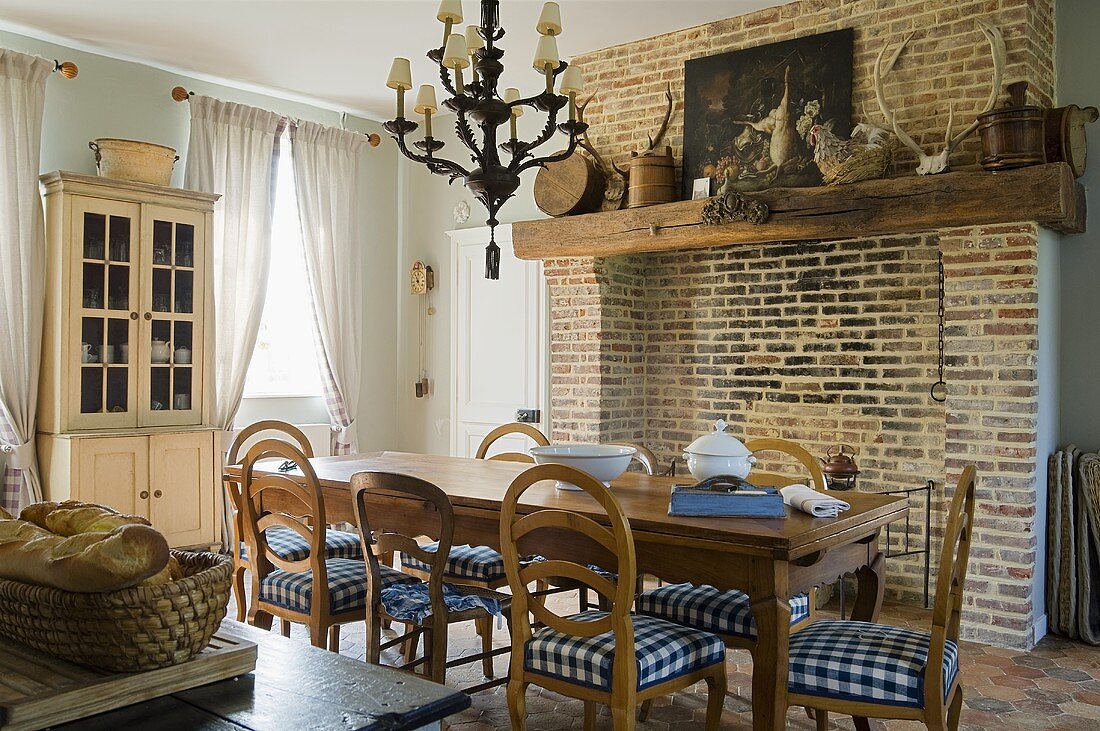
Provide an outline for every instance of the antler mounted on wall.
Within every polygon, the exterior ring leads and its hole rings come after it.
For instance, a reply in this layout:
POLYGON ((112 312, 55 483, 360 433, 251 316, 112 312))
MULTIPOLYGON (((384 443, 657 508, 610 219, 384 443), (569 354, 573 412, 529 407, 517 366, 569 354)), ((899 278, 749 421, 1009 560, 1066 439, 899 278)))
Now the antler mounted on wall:
MULTIPOLYGON (((957 135, 952 136, 953 104, 948 106, 948 121, 943 148, 934 155, 928 155, 898 124, 895 113, 887 103, 883 87, 883 83, 912 37, 911 32, 893 53, 883 68, 883 61, 890 44, 884 45, 876 60, 874 70, 874 91, 879 108, 896 137, 907 147, 915 152, 918 158, 917 175, 936 174, 947 170, 950 155, 962 142, 978 128, 979 122, 976 118, 969 126, 957 135)), ((1006 48, 1002 33, 998 28, 983 20, 978 20, 977 25, 989 43, 993 62, 991 77, 992 86, 986 105, 978 114, 982 114, 993 109, 1000 94, 1006 55, 1006 48)))

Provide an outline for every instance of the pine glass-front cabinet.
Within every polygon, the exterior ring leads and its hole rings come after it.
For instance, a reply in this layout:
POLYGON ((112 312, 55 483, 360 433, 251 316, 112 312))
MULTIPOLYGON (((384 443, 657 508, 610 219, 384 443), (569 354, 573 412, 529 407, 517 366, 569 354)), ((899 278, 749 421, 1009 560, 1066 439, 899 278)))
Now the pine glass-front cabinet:
POLYGON ((209 425, 212 405, 212 315, 210 275, 212 213, 216 195, 57 171, 41 177, 46 203, 47 253, 47 301, 39 398, 39 449, 48 499, 70 498, 105 504, 149 517, 174 546, 215 542, 218 471, 214 429, 209 425))

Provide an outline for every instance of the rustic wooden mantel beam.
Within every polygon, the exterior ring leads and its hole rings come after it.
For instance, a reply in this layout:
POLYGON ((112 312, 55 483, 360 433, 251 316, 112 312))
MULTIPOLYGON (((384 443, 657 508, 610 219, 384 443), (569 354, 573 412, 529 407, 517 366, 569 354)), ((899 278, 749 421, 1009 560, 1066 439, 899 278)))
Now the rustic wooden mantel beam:
POLYGON ((516 223, 512 227, 514 253, 522 259, 604 256, 642 252, 683 250, 733 244, 753 244, 806 240, 837 240, 929 231, 944 228, 1031 220, 1062 233, 1083 233, 1086 217, 1084 190, 1065 163, 1054 163, 1000 172, 968 171, 921 177, 916 176, 867 181, 838 187, 778 188, 748 195, 769 205, 772 217, 762 225, 739 222, 712 226, 701 223, 703 200, 685 201, 641 208, 516 223))

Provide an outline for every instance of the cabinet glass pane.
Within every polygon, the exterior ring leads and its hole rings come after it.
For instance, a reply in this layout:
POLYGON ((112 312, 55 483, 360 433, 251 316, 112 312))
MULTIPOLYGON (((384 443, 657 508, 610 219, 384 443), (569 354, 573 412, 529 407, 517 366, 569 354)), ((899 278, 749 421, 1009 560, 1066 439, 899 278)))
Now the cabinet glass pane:
POLYGON ((161 366, 153 365, 150 380, 150 409, 153 411, 162 411, 170 408, 170 366, 166 365, 161 366))
POLYGON ((81 367, 81 392, 80 396, 81 408, 81 413, 101 413, 103 409, 103 377, 104 369, 98 365, 81 367))
POLYGON ((109 239, 110 243, 109 252, 109 259, 113 262, 129 262, 131 245, 130 238, 131 222, 129 218, 118 216, 110 216, 109 239))
POLYGON ((192 323, 187 321, 179 321, 174 323, 173 362, 173 409, 186 411, 191 409, 194 396, 192 382, 193 374, 192 370, 193 358, 193 339, 194 327, 192 323))
POLYGON ((176 223, 175 259, 174 262, 176 266, 190 268, 194 267, 194 226, 189 224, 176 223))
POLYGON ((127 364, 129 360, 129 323, 127 319, 112 318, 108 320, 107 337, 107 342, 102 354, 102 362, 109 364, 127 364))
POLYGON ((83 255, 85 259, 104 260, 105 256, 106 226, 106 215, 86 212, 84 216, 83 241, 83 255))
POLYGON ((105 265, 101 263, 91 263, 85 262, 83 266, 82 281, 82 304, 85 309, 100 309, 104 308, 105 265))
POLYGON ((130 269, 129 265, 112 263, 108 268, 107 308, 114 310, 129 310, 129 285, 130 269))
POLYGON ((189 411, 192 407, 192 368, 188 366, 178 366, 173 366, 173 397, 172 408, 176 410, 189 411))
POLYGON ((151 324, 151 342, 149 354, 150 360, 150 401, 149 408, 154 411, 167 410, 171 408, 171 355, 172 323, 168 320, 154 319, 151 324))
POLYGON ((81 328, 82 335, 80 359, 83 364, 100 364, 103 353, 104 337, 104 319, 95 317, 83 317, 81 328))
POLYGON ((153 264, 158 265, 171 265, 172 261, 171 255, 172 247, 172 224, 166 221, 154 220, 153 225, 153 264))
POLYGON ((107 366, 105 370, 106 374, 106 407, 108 412, 115 413, 125 413, 128 409, 128 368, 124 366, 107 366))
POLYGON ((154 267, 152 273, 152 289, 151 298, 152 310, 155 312, 171 312, 171 270, 167 268, 154 267))
POLYGON ((174 312, 181 313, 193 313, 194 273, 189 270, 176 270, 175 275, 174 312))

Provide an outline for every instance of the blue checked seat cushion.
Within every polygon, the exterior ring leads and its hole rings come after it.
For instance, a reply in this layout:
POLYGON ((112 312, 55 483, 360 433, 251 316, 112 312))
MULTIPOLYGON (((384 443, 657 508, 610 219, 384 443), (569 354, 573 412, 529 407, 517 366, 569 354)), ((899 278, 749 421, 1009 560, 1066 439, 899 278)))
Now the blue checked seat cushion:
MULTIPOLYGON (((303 560, 309 557, 309 542, 293 530, 283 526, 273 526, 264 531, 270 550, 284 560, 291 562, 303 560)), ((364 557, 360 540, 357 534, 329 529, 326 533, 326 558, 350 559, 363 561, 364 557)), ((240 546, 240 555, 242 559, 248 560, 246 544, 242 542, 240 546)))
MULTIPOLYGON (((636 609, 639 614, 658 617, 701 630, 756 640, 756 629, 748 595, 736 590, 722 592, 709 585, 696 586, 689 583, 664 586, 641 593, 636 599, 636 609)), ((790 599, 792 625, 809 617, 809 597, 805 593, 790 599)))
MULTIPOLYGON (((637 665, 638 691, 698 670, 724 660, 724 643, 715 635, 652 617, 633 615, 637 665)), ((611 631, 592 637, 582 637, 563 634, 549 627, 543 627, 534 632, 524 649, 524 668, 529 672, 608 692, 611 687, 613 662, 616 649, 614 635, 611 631)), ((567 617, 574 620, 591 621, 607 616, 607 612, 587 611, 567 617)))
MULTIPOLYGON (((330 609, 333 614, 367 607, 366 563, 360 560, 328 559, 326 563, 329 585, 330 609)), ((295 572, 275 570, 261 581, 259 590, 260 600, 297 612, 310 613, 313 589, 313 575, 311 571, 295 572)), ((380 566, 383 588, 398 583, 420 581, 413 577, 386 566, 380 566)))
MULTIPOLYGON (((924 704, 924 670, 928 660, 930 637, 928 633, 872 623, 840 620, 828 620, 815 623, 791 636, 789 656, 789 692, 800 694, 905 707, 922 708, 924 704)), ((945 648, 942 672, 945 698, 958 673, 958 646, 948 639, 945 648)))
MULTIPOLYGON (((451 548, 445 568, 444 575, 448 578, 492 582, 504 579, 505 575, 503 558, 500 553, 486 546, 459 545, 451 548)), ((430 573, 430 565, 408 556, 402 555, 402 566, 407 569, 413 569, 430 573)), ((434 553, 438 547, 438 542, 432 542, 421 547, 425 552, 434 553)))

